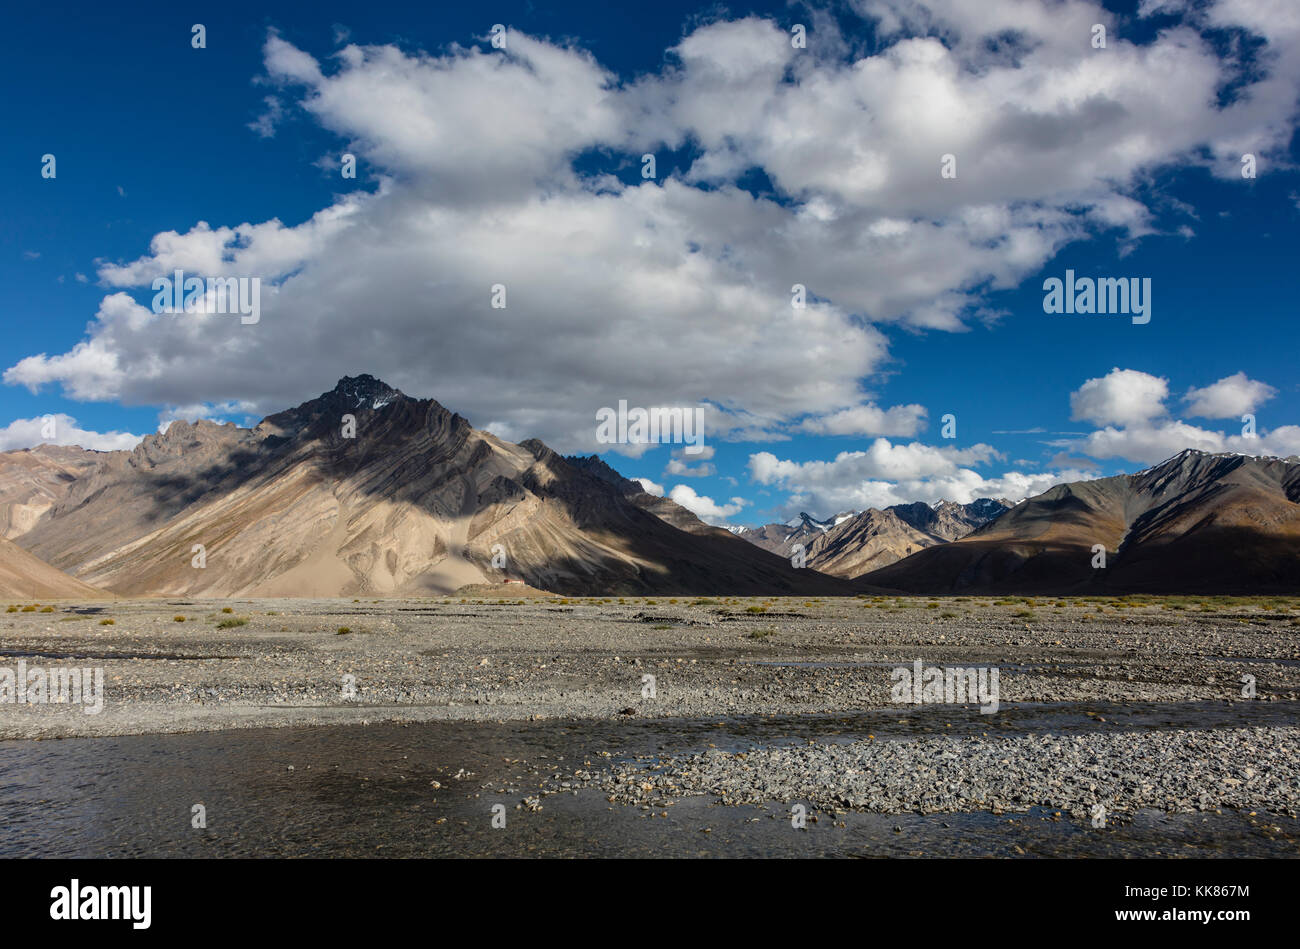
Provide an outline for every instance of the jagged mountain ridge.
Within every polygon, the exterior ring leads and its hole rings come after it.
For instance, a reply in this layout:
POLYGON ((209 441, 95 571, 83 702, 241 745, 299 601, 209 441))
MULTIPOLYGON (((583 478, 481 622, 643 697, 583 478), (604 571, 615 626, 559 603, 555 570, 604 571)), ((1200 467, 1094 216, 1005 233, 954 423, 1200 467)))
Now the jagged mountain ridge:
POLYGON ((894 505, 886 509, 914 528, 942 541, 950 542, 971 533, 1000 516, 1014 505, 1005 499, 980 498, 966 504, 943 500, 933 505, 922 502, 894 505))

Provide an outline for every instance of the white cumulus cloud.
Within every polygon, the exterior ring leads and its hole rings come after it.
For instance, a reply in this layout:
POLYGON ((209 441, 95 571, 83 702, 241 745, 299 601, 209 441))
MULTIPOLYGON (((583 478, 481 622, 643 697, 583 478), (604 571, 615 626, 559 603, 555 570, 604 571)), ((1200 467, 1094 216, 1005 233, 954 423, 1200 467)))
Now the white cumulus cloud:
MULTIPOLYGON (((1286 3, 1269 13, 1241 0, 1177 9, 1184 18, 1137 45, 1098 3, 860 1, 859 12, 886 28, 876 49, 854 52, 828 18, 816 18, 808 50, 794 50, 784 25, 753 16, 698 25, 668 52, 662 67, 634 79, 616 76, 588 50, 511 31, 507 51, 452 46, 439 55, 351 43, 324 60, 274 34, 265 41, 263 65, 276 102, 329 130, 358 158, 358 185, 301 223, 285 225, 269 207, 262 221, 175 221, 139 257, 101 265, 98 279, 109 288, 83 339, 65 352, 27 354, 6 369, 4 381, 35 389, 56 384, 71 398, 156 406, 246 403, 265 413, 310 397, 363 368, 414 395, 433 396, 473 421, 544 439, 564 452, 596 450, 594 411, 623 399, 636 406, 714 404, 734 425, 719 437, 781 438, 784 431, 912 437, 921 425, 920 407, 863 405, 863 384, 890 358, 881 323, 954 331, 982 312, 984 293, 1017 285, 1068 245, 1117 227, 1128 240, 1151 229, 1143 184, 1157 169, 1201 164, 1228 178, 1243 151, 1281 157, 1294 129, 1300 29, 1286 3), (149 283, 177 268, 198 276, 260 276, 262 321, 151 312, 149 283), (637 168, 642 153, 693 143, 691 167, 650 180, 579 171, 578 156, 601 154, 615 167, 637 168), (1244 42, 1219 51, 1208 31, 1235 24, 1251 34, 1269 68, 1241 73, 1244 42), (1113 26, 1105 55, 1078 55, 1094 21, 1113 26), (754 168, 766 173, 778 195, 756 197, 739 184, 754 168), (958 178, 939 180, 940 157, 956 156, 958 178), (795 282, 809 289, 806 309, 790 306, 795 282), (507 288, 506 309, 489 305, 495 284, 507 288), (1222 103, 1218 91, 1240 78, 1235 96, 1222 103)), ((1147 421, 1112 401, 1110 409, 1084 408, 1098 425, 1147 421)))
POLYGON ((1123 425, 1144 423, 1165 413, 1164 401, 1168 396, 1168 380, 1135 370, 1115 368, 1105 376, 1088 380, 1070 396, 1071 418, 1101 425, 1113 424, 1123 425))
POLYGON ((1248 378, 1244 372, 1238 372, 1203 388, 1190 388, 1186 395, 1187 413, 1192 416, 1211 419, 1236 418, 1247 413, 1253 413, 1258 405, 1272 398, 1277 394, 1277 390, 1265 383, 1248 378))
POLYGON ((733 497, 729 503, 718 504, 711 497, 699 495, 688 485, 678 485, 673 487, 668 496, 672 500, 693 513, 707 523, 719 526, 724 525, 728 518, 736 516, 747 504, 747 500, 740 497, 733 497))
POLYGON ((639 477, 629 479, 639 483, 645 492, 660 498, 664 495, 665 489, 663 485, 655 482, 647 478, 639 477))
POLYGON ((63 413, 52 414, 48 416, 14 420, 0 430, 0 451, 29 448, 44 444, 75 446, 99 451, 132 450, 140 441, 142 436, 120 431, 97 432, 81 428, 73 417, 63 413))

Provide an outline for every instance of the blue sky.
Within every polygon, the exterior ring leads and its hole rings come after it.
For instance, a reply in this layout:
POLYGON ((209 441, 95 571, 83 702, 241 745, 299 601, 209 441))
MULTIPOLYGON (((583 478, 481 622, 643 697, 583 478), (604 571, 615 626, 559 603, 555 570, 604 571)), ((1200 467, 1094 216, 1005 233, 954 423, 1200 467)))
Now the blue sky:
POLYGON ((1057 480, 1138 470, 1184 447, 1280 454, 1300 453, 1293 291, 1300 204, 1295 130, 1300 20, 1295 4, 1228 0, 1208 4, 918 0, 862 0, 856 4, 625 8, 500 3, 488 16, 468 6, 221 4, 197 13, 141 4, 126 20, 89 7, 15 8, 4 41, 6 147, 0 151, 0 273, 8 293, 0 399, 0 448, 39 445, 43 415, 60 415, 57 441, 122 448, 175 417, 247 421, 328 390, 340 375, 369 372, 513 440, 539 436, 561 451, 593 451, 715 522, 753 523, 910 500, 1038 493, 1057 480), (709 405, 708 458, 673 458, 674 447, 596 444, 594 412, 622 398, 634 406, 709 405), (258 276, 266 288, 261 321, 150 312, 150 280, 181 265, 191 274, 258 276), (1076 275, 1151 279, 1151 319, 1043 312, 1044 279, 1076 275), (510 291, 506 310, 490 308, 487 289, 500 280, 510 291), (794 282, 808 286, 809 308, 794 313, 788 295, 794 282), (505 51, 486 41, 494 21, 508 26, 505 51), (341 154, 358 156, 356 180, 340 177, 341 154), (641 154, 656 155, 657 179, 642 179, 641 154), (192 23, 205 24, 207 48, 191 48, 192 23), (940 177, 942 154, 955 154, 957 178, 940 177), (1107 26, 1107 48, 1091 46, 1091 24, 1107 26), (806 25, 807 48, 790 45, 792 24, 806 25), (1256 155, 1257 177, 1241 177, 1243 153, 1256 155), (55 155, 57 177, 41 178, 42 155, 55 155), (1242 436, 1242 413, 1256 415, 1257 437, 1242 436), (944 414, 956 415, 956 438, 941 437, 944 414))

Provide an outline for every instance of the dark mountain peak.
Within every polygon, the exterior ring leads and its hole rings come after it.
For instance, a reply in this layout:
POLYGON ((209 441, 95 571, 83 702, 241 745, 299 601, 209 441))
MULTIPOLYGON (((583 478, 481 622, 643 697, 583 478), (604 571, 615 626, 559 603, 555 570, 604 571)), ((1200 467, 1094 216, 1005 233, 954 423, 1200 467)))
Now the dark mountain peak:
POLYGON ((267 416, 257 428, 287 437, 302 436, 314 438, 324 437, 339 426, 344 415, 351 415, 359 418, 365 413, 378 412, 394 402, 406 406, 407 414, 418 415, 422 406, 428 407, 436 425, 454 426, 455 416, 436 402, 415 400, 373 376, 363 374, 341 378, 334 388, 292 408, 267 416))
POLYGON ((333 396, 350 402, 357 407, 364 405, 368 408, 376 409, 395 399, 404 397, 401 392, 369 374, 362 374, 355 376, 346 376, 340 379, 332 391, 323 395, 322 398, 333 396))
POLYGON ((837 514, 823 520, 816 518, 805 512, 799 512, 799 518, 803 526, 810 530, 816 530, 824 532, 832 528, 842 519, 853 515, 849 514, 837 514))
POLYGON ((1211 453, 1193 449, 1186 449, 1164 461, 1133 476, 1133 483, 1141 489, 1158 493, 1172 491, 1180 493, 1200 484, 1216 480, 1249 462, 1256 466, 1262 460, 1232 453, 1211 453))
POLYGON ((997 499, 989 498, 977 498, 965 506, 972 513, 990 520, 1015 506, 1012 502, 1004 498, 997 499))
POLYGON ((914 527, 923 527, 935 521, 934 509, 925 502, 918 501, 905 504, 890 505, 886 510, 893 513, 905 522, 914 527))

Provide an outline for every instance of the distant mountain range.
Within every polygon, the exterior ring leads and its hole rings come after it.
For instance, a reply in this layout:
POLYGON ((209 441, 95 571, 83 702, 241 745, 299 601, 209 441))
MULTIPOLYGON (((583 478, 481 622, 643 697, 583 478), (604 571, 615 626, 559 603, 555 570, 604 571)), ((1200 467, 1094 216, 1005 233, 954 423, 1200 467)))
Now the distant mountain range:
POLYGON ((793 522, 737 530, 736 535, 782 556, 794 556, 796 545, 802 545, 807 567, 836 576, 854 578, 903 559, 925 548, 958 539, 998 517, 1011 507, 1010 501, 979 499, 969 504, 942 501, 933 506, 920 502, 858 512, 841 513, 827 520, 818 520, 804 512, 793 522))
POLYGON ((1013 506, 1005 500, 908 504, 736 530, 710 526, 670 499, 651 494, 595 456, 564 458, 536 439, 514 444, 477 429, 434 401, 412 398, 366 375, 342 379, 333 390, 248 428, 209 422, 177 422, 128 451, 100 452, 49 446, 0 454, 0 592, 6 596, 181 595, 331 596, 448 593, 467 585, 518 579, 535 588, 566 594, 837 595, 886 590, 917 593, 1068 592, 1300 593, 1300 462, 1188 451, 1138 474, 1060 485, 1013 506), (805 567, 791 565, 796 543, 804 546, 805 567), (1099 544, 1106 566, 1094 567, 1099 544))
POLYGON ((1140 473, 1060 485, 1021 503, 983 527, 951 543, 933 547, 860 577, 863 584, 916 593, 1145 593, 1300 594, 1300 464, 1297 460, 1185 451, 1140 473))

